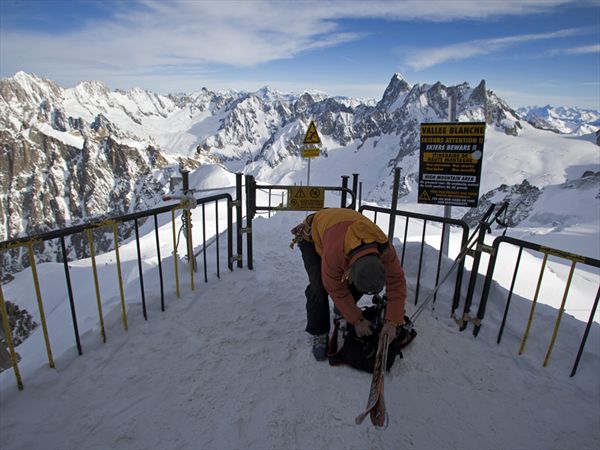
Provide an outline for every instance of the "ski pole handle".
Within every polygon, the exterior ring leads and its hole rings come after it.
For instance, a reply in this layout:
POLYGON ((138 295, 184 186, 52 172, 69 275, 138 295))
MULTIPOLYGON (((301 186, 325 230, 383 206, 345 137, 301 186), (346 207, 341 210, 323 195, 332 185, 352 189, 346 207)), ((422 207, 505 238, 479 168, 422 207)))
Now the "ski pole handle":
POLYGON ((495 221, 499 223, 499 216, 504 213, 507 209, 509 205, 509 203, 508 201, 504 201, 498 210, 495 215, 495 221))
POLYGON ((486 212, 480 220, 480 223, 485 223, 487 220, 492 214, 496 206, 496 204, 492 203, 486 212))

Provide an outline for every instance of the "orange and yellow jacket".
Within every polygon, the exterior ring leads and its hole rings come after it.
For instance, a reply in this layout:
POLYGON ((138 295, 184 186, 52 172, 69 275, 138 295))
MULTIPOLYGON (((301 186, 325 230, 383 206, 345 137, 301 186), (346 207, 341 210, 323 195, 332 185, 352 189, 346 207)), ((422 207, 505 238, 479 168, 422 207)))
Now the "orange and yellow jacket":
POLYGON ((360 213, 350 209, 331 208, 319 211, 314 216, 312 223, 312 235, 317 253, 321 256, 321 271, 323 284, 338 309, 349 323, 354 324, 362 318, 362 313, 359 307, 355 304, 347 283, 350 265, 357 259, 369 253, 378 253, 384 265, 386 273, 386 293, 388 298, 385 319, 398 324, 404 323, 404 312, 406 296, 406 282, 404 273, 394 248, 388 241, 387 237, 379 227, 360 213), (369 246, 350 255, 351 251, 362 245, 375 243, 382 244, 378 246, 369 246), (378 250, 388 243, 383 251, 378 250))

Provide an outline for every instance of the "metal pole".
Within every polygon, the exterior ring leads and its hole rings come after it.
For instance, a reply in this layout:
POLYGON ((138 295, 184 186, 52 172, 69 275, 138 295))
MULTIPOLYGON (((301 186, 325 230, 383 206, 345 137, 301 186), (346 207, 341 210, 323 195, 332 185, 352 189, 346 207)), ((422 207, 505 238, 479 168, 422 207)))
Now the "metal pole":
POLYGON ((242 252, 243 239, 242 238, 242 173, 236 173, 236 232, 237 254, 236 256, 237 264, 238 269, 243 267, 242 252))
MULTIPOLYGON (((183 233, 186 240, 186 244, 188 258, 188 262, 190 266, 190 272, 192 272, 195 268, 193 252, 193 246, 191 243, 191 209, 187 208, 182 212, 182 220, 185 225, 184 233, 183 233)), ((189 171, 182 168, 181 167, 180 171, 182 178, 182 191, 183 195, 187 195, 190 191, 189 184, 189 171)), ((191 289, 194 290, 193 274, 191 274, 191 289)))
POLYGON ((308 158, 308 163, 307 180, 307 186, 310 186, 310 177, 311 163, 311 159, 313 158, 308 158))
POLYGON ((17 386, 19 390, 23 390, 24 388, 20 372, 18 365, 18 359, 16 351, 15 352, 12 336, 12 330, 9 323, 8 314, 2 291, 1 284, 0 287, 0 316, 2 317, 2 321, 3 327, 5 334, 6 343, 10 353, 11 362, 17 382, 17 386))
POLYGON ((398 197, 399 184, 400 180, 401 168, 397 167, 394 170, 394 178, 392 192, 392 198, 390 218, 389 222, 388 237, 389 242, 392 243, 393 241, 395 230, 395 223, 397 207, 398 197))
POLYGON ((72 320, 75 336, 77 348, 79 355, 82 355, 82 348, 79 333, 73 293, 70 276, 68 262, 67 254, 64 236, 61 236, 60 240, 66 281, 72 320))
POLYGON ((359 185, 358 206, 359 210, 362 205, 362 182, 360 182, 359 185))
POLYGON ((353 178, 352 189, 354 196, 353 209, 357 209, 358 188, 358 179, 359 175, 358 173, 354 173, 352 174, 353 178))
POLYGON ((138 221, 137 217, 134 221, 135 234, 137 251, 138 266, 138 270, 140 279, 141 299, 142 299, 143 313, 144 319, 147 320, 147 310, 146 306, 144 285, 143 274, 141 251, 139 233, 139 228, 138 221))
MULTIPOLYGON (((450 122, 454 122, 457 120, 456 99, 456 94, 454 91, 448 95, 448 118, 450 122)), ((447 227, 444 234, 442 238, 443 242, 440 251, 444 254, 449 257, 449 245, 450 229, 451 228, 447 227)), ((444 205, 444 218, 452 218, 451 205, 444 205)))
POLYGON ((341 208, 345 208, 346 206, 346 195, 347 195, 345 190, 348 186, 348 182, 349 176, 343 174, 342 179, 342 186, 343 190, 341 196, 341 208))
POLYGON ((254 217, 255 207, 255 184, 254 177, 247 174, 245 178, 246 198, 247 205, 246 208, 247 213, 246 220, 247 253, 247 266, 249 270, 253 270, 253 253, 252 230, 252 221, 254 217))

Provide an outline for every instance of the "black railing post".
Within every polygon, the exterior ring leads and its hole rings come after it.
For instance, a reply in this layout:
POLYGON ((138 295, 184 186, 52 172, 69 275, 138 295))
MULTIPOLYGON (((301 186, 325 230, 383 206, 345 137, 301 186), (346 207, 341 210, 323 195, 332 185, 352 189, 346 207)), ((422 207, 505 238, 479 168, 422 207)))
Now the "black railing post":
POLYGON ((417 306, 420 289, 421 273, 422 269, 423 257, 425 241, 426 234, 427 220, 424 220, 422 232, 421 244, 419 260, 418 268, 417 281, 414 304, 417 306))
POLYGON ((237 268, 243 268, 242 253, 242 247, 243 243, 242 238, 242 173, 236 173, 236 197, 235 201, 236 207, 236 226, 237 248, 237 254, 236 258, 237 262, 237 268))
POLYGON ((221 279, 220 278, 220 260, 219 255, 220 257, 219 242, 219 215, 218 211, 219 207, 219 201, 215 199, 215 225, 216 233, 215 231, 216 243, 216 252, 217 274, 217 278, 221 279))
POLYGON ((600 297, 600 288, 599 288, 596 295, 595 299, 582 339, 576 358, 574 365, 570 374, 570 377, 573 377, 575 374, 578 366, 589 334, 594 318, 598 305, 600 297))
POLYGON ((74 302, 73 294, 69 270, 66 247, 63 235, 60 238, 63 261, 68 294, 73 325, 76 342, 77 347, 79 355, 82 355, 82 348, 79 334, 74 302))
POLYGON ((358 200, 358 208, 359 210, 362 205, 362 186, 363 186, 362 182, 359 183, 358 200))
MULTIPOLYGON (((462 283, 465 264, 466 257, 461 259, 463 260, 458 263, 457 272, 455 283, 455 287, 451 311, 452 317, 459 306, 461 294, 462 283)), ((463 230, 462 238, 461 243, 461 248, 466 248, 469 241, 468 237, 469 231, 468 227, 465 223, 463 230)))
POLYGON ((254 177, 250 175, 246 175, 245 179, 246 189, 246 209, 247 213, 246 218, 246 227, 245 229, 247 241, 247 263, 248 269, 253 270, 253 253, 252 230, 252 221, 255 214, 255 199, 256 191, 254 177))
POLYGON ((157 251, 158 264, 160 284, 161 304, 161 311, 165 312, 164 291, 164 287, 162 267, 161 258, 160 247, 160 243, 158 229, 158 223, 157 214, 154 214, 155 236, 157 251))
POLYGON ((352 176, 353 176, 352 189, 352 190, 354 194, 352 206, 352 209, 356 210, 357 208, 358 188, 358 180, 359 174, 357 173, 353 173, 352 176))
MULTIPOLYGON (((497 344, 500 344, 503 332, 506 322, 508 311, 510 307, 511 299, 513 294, 514 288, 523 251, 523 247, 519 247, 519 250, 514 270, 510 288, 506 303, 502 321, 497 338, 497 344)), ((484 292, 482 295, 482 302, 487 301, 487 297, 489 293, 489 286, 486 290, 487 282, 486 278, 486 284, 484 287, 484 292)), ((494 260, 494 264, 490 264, 491 269, 488 269, 493 273, 495 262, 494 260)), ((498 251, 498 247, 494 246, 494 250, 498 251)), ((491 278, 489 284, 491 286, 491 278)))
POLYGON ((232 213, 233 206, 233 202, 229 198, 227 201, 227 261, 228 269, 233 272, 233 211, 232 213))
POLYGON ((398 195, 401 168, 396 167, 394 170, 394 178, 392 190, 392 194, 391 211, 389 223, 388 238, 392 244, 395 232, 395 218, 397 209, 398 195))
POLYGON ((341 208, 345 208, 346 206, 346 196, 347 194, 345 190, 346 189, 348 188, 348 182, 349 176, 344 175, 340 178, 342 178, 342 185, 341 204, 341 208))
MULTIPOLYGON (((186 226, 184 229, 184 237, 187 244, 186 246, 189 264, 191 264, 193 269, 196 269, 195 264, 193 253, 193 248, 188 242, 193 234, 191 230, 192 226, 192 218, 191 209, 187 208, 182 211, 182 220, 185 220, 186 226)), ((182 177, 182 189, 183 195, 187 195, 190 191, 189 184, 189 171, 184 169, 179 169, 182 177)))
POLYGON ((460 324, 460 331, 464 331, 468 325, 469 319, 468 315, 470 312, 474 291, 477 280, 479 266, 481 258, 481 248, 484 243, 485 235, 488 230, 488 226, 486 223, 482 222, 479 230, 471 272, 463 313, 460 324))
POLYGON ((206 235, 206 222, 205 207, 205 203, 202 203, 202 235, 203 243, 202 247, 203 251, 203 257, 204 275, 205 283, 208 282, 207 267, 207 258, 206 235))
POLYGON ((141 256, 141 251, 139 235, 138 218, 134 219, 136 243, 137 247, 138 267, 139 272, 141 293, 143 312, 144 319, 147 320, 147 312, 146 307, 144 286, 143 275, 142 261, 141 256))

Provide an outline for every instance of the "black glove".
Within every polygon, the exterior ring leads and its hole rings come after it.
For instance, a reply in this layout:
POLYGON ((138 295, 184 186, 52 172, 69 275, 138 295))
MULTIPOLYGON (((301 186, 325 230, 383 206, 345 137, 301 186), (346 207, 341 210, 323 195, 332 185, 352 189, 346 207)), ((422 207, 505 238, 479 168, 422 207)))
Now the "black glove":
POLYGON ((397 339, 398 339, 400 343, 404 342, 410 335, 413 329, 413 324, 408 316, 405 315, 404 320, 404 324, 399 327, 398 328, 397 335, 397 339))

